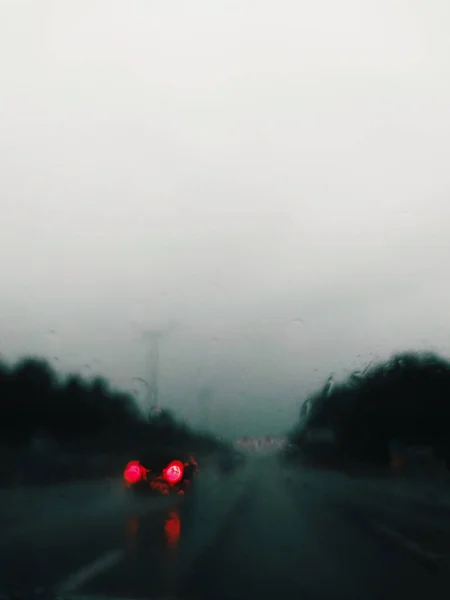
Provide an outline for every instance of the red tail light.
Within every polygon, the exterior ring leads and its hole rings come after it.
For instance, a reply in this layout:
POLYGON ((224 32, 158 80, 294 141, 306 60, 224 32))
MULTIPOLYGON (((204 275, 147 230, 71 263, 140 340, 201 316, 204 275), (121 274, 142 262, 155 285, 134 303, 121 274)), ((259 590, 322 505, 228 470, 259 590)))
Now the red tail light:
POLYGON ((182 461, 175 460, 170 463, 163 471, 163 477, 171 486, 177 483, 183 478, 184 467, 182 461))
POLYGON ((181 529, 181 523, 179 515, 173 511, 169 515, 165 523, 165 530, 167 541, 169 546, 175 547, 179 541, 181 529))
POLYGON ((130 461, 127 465, 124 471, 124 478, 127 483, 132 484, 136 483, 145 476, 146 469, 140 465, 139 461, 135 460, 136 461, 130 461))

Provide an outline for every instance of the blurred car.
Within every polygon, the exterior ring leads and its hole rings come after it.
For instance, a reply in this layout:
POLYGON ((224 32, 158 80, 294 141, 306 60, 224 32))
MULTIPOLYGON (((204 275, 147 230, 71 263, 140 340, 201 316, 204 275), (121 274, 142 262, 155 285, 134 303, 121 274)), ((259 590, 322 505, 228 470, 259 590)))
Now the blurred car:
POLYGON ((241 466, 245 464, 246 460, 246 455, 242 452, 236 452, 235 455, 235 462, 237 466, 241 466))
POLYGON ((282 461, 289 461, 287 462, 293 461, 299 458, 299 448, 294 444, 288 443, 280 450, 278 454, 278 458, 282 461))
POLYGON ((193 455, 179 459, 175 457, 173 453, 153 453, 140 460, 130 460, 125 467, 123 474, 125 485, 134 493, 144 493, 156 495, 182 495, 191 490, 194 480, 195 475, 198 471, 198 464, 193 455))
POLYGON ((218 468, 221 473, 226 474, 233 472, 239 467, 245 463, 245 455, 241 452, 228 452, 221 455, 218 460, 218 468))

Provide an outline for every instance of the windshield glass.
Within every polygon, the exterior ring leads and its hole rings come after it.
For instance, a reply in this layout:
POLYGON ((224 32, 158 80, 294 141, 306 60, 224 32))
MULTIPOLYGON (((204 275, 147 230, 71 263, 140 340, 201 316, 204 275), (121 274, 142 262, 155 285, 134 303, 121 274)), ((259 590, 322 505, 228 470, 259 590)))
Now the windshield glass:
POLYGON ((450 4, 441 0, 320 0, 313 2, 286 0, 1 0, 0 5, 0 594, 60 594, 66 597, 252 599, 287 597, 353 599, 448 598, 450 549, 450 372, 449 311, 450 211, 450 4))

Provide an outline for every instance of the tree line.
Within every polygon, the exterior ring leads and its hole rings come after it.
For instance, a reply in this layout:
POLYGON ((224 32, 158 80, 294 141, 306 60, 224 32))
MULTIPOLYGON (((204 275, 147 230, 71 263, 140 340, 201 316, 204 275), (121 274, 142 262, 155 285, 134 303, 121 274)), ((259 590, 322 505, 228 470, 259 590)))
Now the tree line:
POLYGON ((0 425, 1 445, 26 446, 34 436, 43 434, 63 448, 118 454, 143 444, 156 447, 162 444, 193 445, 199 450, 208 452, 220 444, 212 435, 196 432, 177 420, 169 411, 163 411, 150 419, 144 416, 131 395, 111 388, 107 381, 101 376, 88 381, 77 374, 70 374, 64 377, 58 376, 47 361, 36 357, 24 357, 12 365, 0 362, 0 425))
POLYGON ((359 461, 386 465, 390 459, 390 448, 393 441, 407 445, 432 447, 437 457, 447 459, 450 453, 450 363, 435 353, 404 352, 394 355, 389 360, 362 371, 355 371, 345 382, 334 384, 329 379, 322 389, 309 396, 301 407, 298 421, 289 434, 289 440, 295 452, 313 452, 314 446, 310 441, 312 432, 322 430, 332 432, 334 441, 329 447, 335 461, 359 461))

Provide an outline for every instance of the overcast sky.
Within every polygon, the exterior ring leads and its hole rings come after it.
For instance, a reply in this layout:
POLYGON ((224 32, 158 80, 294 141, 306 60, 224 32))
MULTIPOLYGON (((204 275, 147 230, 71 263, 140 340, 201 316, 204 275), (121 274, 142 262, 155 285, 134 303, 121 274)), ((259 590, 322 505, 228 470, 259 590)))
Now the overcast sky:
POLYGON ((142 332, 147 328, 172 328, 161 347, 161 402, 196 419, 194 396, 203 385, 215 389, 215 421, 236 424, 235 432, 283 429, 297 412, 298 401, 333 373, 338 379, 366 361, 406 348, 429 348, 450 355, 450 2, 444 0, 103 0, 0 0, 0 351, 10 360, 26 352, 58 357, 58 369, 102 373, 123 389, 131 389, 133 376, 145 377, 142 332))

